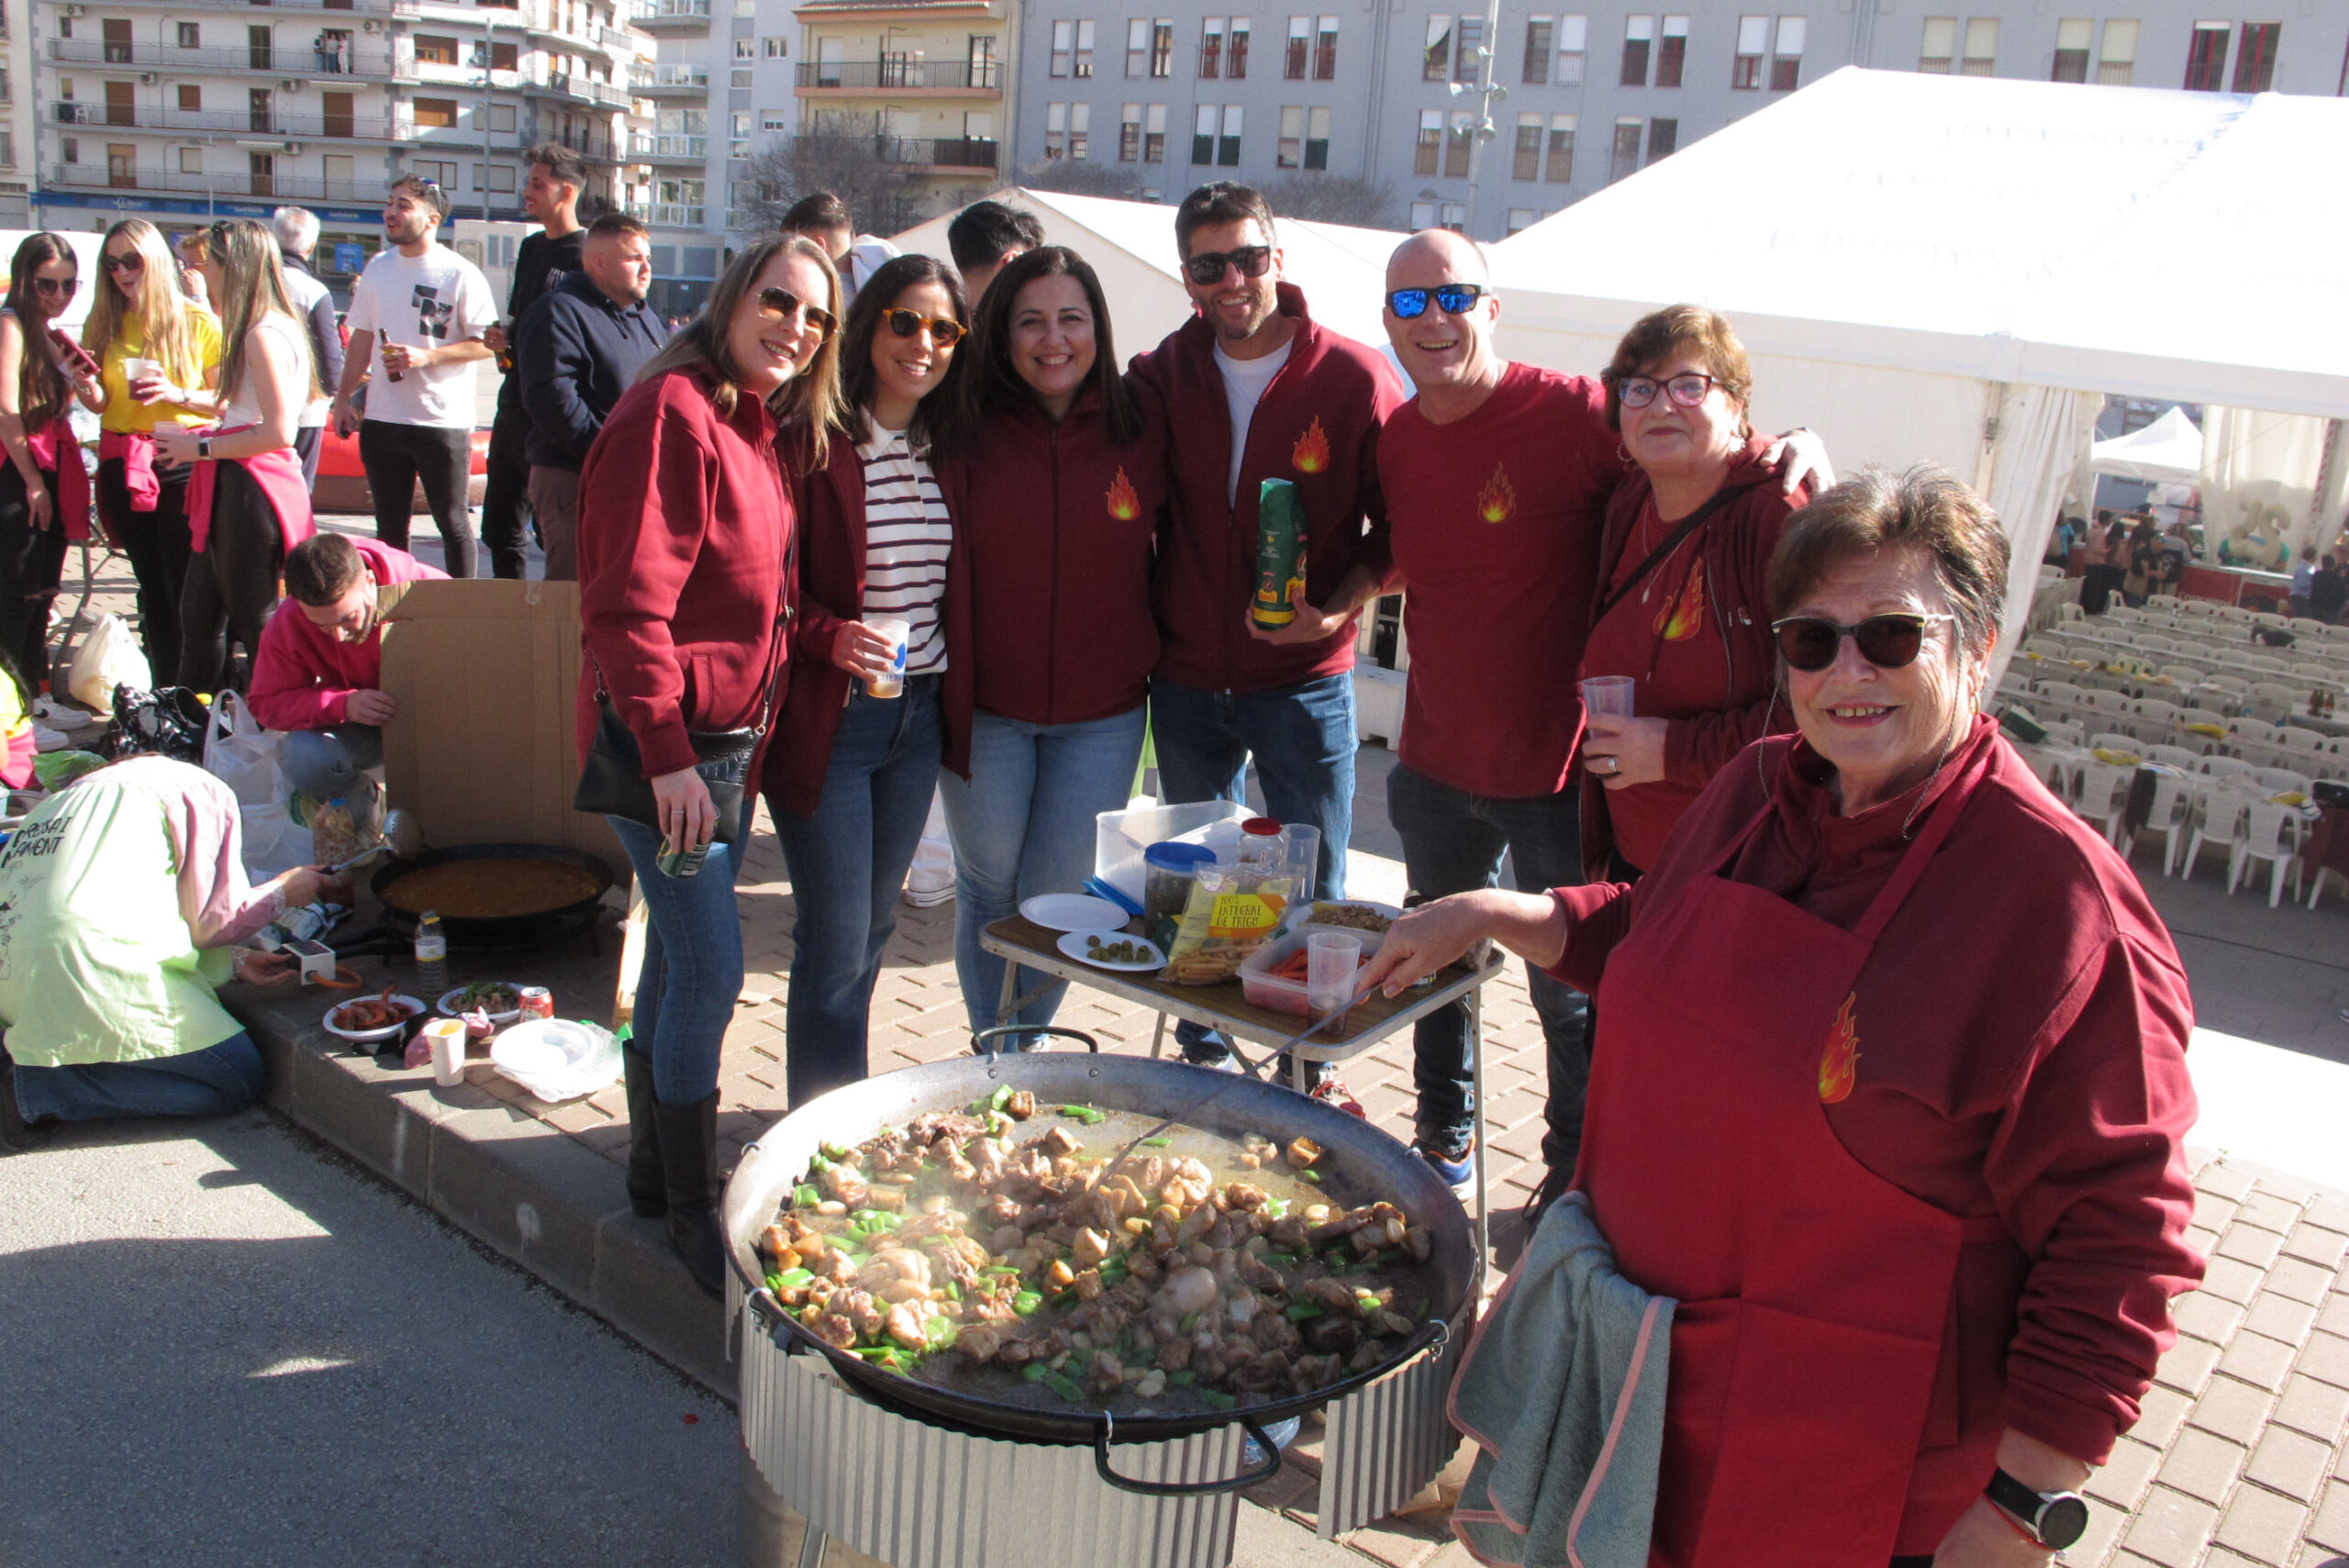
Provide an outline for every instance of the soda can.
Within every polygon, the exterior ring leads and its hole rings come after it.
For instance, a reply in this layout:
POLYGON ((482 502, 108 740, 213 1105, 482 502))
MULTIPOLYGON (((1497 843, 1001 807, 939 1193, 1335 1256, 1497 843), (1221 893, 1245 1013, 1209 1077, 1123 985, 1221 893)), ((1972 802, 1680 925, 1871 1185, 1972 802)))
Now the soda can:
POLYGON ((707 857, 708 845, 704 844, 683 851, 663 848, 656 859, 656 867, 664 875, 677 879, 692 878, 698 874, 707 857))
POLYGON ((551 1018, 554 1016, 551 991, 547 987, 529 986, 520 989, 518 993, 519 1018, 551 1018))

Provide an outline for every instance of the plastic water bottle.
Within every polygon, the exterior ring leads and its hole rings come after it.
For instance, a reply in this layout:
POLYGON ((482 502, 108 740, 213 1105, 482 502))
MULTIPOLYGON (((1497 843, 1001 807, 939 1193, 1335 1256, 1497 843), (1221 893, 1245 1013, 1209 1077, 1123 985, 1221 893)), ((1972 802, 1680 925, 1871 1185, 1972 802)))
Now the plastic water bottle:
POLYGON ((417 973, 419 994, 429 1006, 449 989, 446 965, 447 941, 440 916, 435 912, 427 911, 420 917, 414 944, 414 953, 417 973))

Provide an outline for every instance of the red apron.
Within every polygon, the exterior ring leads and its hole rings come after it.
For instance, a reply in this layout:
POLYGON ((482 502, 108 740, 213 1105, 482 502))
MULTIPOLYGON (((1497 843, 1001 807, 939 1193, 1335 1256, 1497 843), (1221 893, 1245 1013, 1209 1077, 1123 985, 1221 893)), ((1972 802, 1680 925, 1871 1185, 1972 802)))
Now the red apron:
POLYGON ((1849 1000, 1876 942, 1960 816, 1975 779, 1971 769, 1946 789, 1859 926, 1847 933, 1770 893, 1720 875, 1771 814, 1766 806, 1714 868, 1649 909, 1609 957, 1597 1001, 1605 1042, 1596 1051, 1579 1175, 1625 1276, 1653 1293, 1676 1297, 1652 1564, 1691 1568, 1883 1568, 1895 1546, 1932 1397, 1965 1222, 1870 1173, 1835 1138, 1820 1100, 1830 1040, 1850 1031, 1849 1000))

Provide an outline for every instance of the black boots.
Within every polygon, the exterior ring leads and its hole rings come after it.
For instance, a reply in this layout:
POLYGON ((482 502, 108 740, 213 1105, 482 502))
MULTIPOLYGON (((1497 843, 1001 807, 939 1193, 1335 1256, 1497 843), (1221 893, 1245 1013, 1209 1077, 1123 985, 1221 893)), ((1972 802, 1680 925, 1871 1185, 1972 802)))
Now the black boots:
POLYGON ((630 1145, 626 1174, 626 1186, 632 1211, 641 1218, 657 1218, 666 1215, 667 1209, 651 1060, 625 1043, 622 1048, 627 1108, 630 1135, 630 1145))
POLYGON ((718 1218, 720 1190, 716 1160, 716 1117, 719 1095, 715 1091, 701 1101, 683 1106, 658 1104, 655 1107, 659 1158, 664 1179, 667 1232, 671 1242, 696 1284, 711 1298, 723 1298, 727 1248, 718 1218))

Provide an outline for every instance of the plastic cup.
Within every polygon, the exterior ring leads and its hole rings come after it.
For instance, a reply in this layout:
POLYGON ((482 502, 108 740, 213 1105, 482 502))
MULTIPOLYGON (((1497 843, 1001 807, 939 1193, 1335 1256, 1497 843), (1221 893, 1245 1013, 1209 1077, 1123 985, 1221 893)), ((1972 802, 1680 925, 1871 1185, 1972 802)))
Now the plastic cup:
POLYGON ((877 699, 896 698, 902 695, 904 675, 907 658, 910 624, 901 618, 890 617, 877 617, 866 620, 864 624, 868 628, 889 638, 894 645, 890 671, 879 676, 867 678, 868 695, 877 699))
POLYGON ((162 373, 162 367, 160 361, 150 359, 131 357, 124 359, 123 365, 126 383, 133 383, 144 378, 160 378, 162 373))
POLYGON ((1314 931, 1308 936, 1308 1008, 1312 1015, 1319 1017, 1345 1009, 1352 1002, 1362 942, 1357 936, 1340 932, 1314 931))
POLYGON ((434 1082, 440 1086, 453 1086, 463 1082, 467 1047, 467 1028, 462 1019, 433 1019, 426 1025, 424 1032, 430 1042, 434 1082))
POLYGON ((1584 679, 1580 684, 1586 716, 1634 717, 1635 680, 1628 676, 1602 676, 1584 679))
POLYGON ((1291 900, 1301 903, 1311 900, 1316 895, 1319 856, 1321 835, 1318 828, 1301 824, 1289 824, 1283 828, 1286 871, 1296 880, 1291 900))

